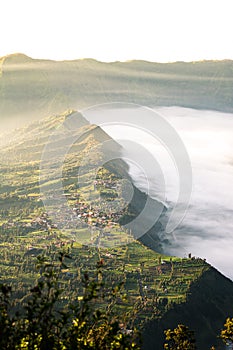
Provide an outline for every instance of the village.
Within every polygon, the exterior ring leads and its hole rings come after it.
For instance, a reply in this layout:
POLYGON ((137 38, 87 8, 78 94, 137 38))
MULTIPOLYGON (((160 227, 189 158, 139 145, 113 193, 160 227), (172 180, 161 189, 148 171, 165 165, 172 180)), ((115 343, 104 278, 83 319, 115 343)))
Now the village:
MULTIPOLYGON (((184 270, 189 271, 196 269, 197 273, 202 268, 203 262, 199 260, 193 260, 190 254, 188 261, 181 259, 165 258, 147 248, 133 239, 133 233, 125 229, 120 223, 121 218, 130 214, 128 207, 124 205, 120 192, 121 188, 119 179, 103 169, 93 182, 88 184, 83 189, 84 193, 78 188, 67 185, 64 189, 62 205, 56 206, 56 194, 50 193, 50 199, 55 203, 52 215, 44 208, 40 193, 33 191, 25 195, 14 195, 14 203, 18 204, 18 208, 10 208, 2 213, 3 220, 0 225, 0 231, 3 237, 7 232, 7 237, 1 243, 3 261, 9 261, 9 276, 19 277, 20 273, 24 275, 24 282, 29 278, 28 274, 33 268, 33 263, 37 257, 49 255, 55 256, 60 252, 66 252, 72 256, 74 260, 73 264, 68 263, 69 268, 62 268, 62 277, 68 284, 68 288, 70 292, 81 282, 81 268, 94 272, 96 261, 99 257, 108 268, 105 276, 109 283, 115 283, 120 282, 120 278, 125 278, 125 287, 134 302, 139 302, 143 304, 142 318, 146 314, 145 309, 150 309, 158 315, 167 307, 167 301, 184 300, 187 287, 190 277, 186 281, 183 277, 184 270), (91 189, 96 195, 90 199, 86 195, 91 189), (20 204, 23 200, 24 208, 22 211, 20 204), (11 261, 11 255, 18 258, 11 261), (22 262, 22 268, 18 266, 22 262)), ((9 197, 5 200, 10 201, 9 197)))
MULTIPOLYGON (((56 233, 59 229, 68 234, 67 237, 73 236, 74 239, 84 244, 100 246, 100 240, 110 241, 116 239, 116 232, 123 233, 124 238, 122 242, 119 233, 117 236, 118 244, 125 243, 125 236, 129 236, 132 241, 132 233, 125 230, 120 226, 119 221, 127 212, 127 208, 122 208, 122 204, 117 211, 117 191, 119 185, 117 179, 112 176, 110 177, 105 175, 105 179, 97 178, 93 183, 93 190, 100 192, 100 198, 91 202, 85 201, 81 194, 72 192, 65 191, 63 195, 65 200, 63 205, 55 209, 51 217, 47 212, 41 210, 39 214, 31 214, 26 218, 18 215, 14 218, 9 219, 6 214, 6 220, 0 226, 0 231, 4 231, 10 229, 21 234, 27 234, 34 231, 37 236, 40 231, 46 233, 47 237, 45 236, 48 241, 57 236, 56 233), (83 229, 87 229, 86 239, 83 235, 83 229), (82 238, 78 237, 82 231, 82 238)), ((30 193, 27 200, 31 202, 35 201, 37 202, 41 199, 37 193, 30 193)), ((56 200, 55 194, 51 194, 51 199, 56 200)), ((56 245, 60 245, 60 242, 55 242, 56 245)))

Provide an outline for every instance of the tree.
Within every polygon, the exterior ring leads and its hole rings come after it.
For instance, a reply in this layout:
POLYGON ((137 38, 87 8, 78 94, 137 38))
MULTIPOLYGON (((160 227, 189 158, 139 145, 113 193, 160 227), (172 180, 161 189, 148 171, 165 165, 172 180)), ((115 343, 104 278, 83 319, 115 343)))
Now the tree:
POLYGON ((225 322, 224 327, 221 332, 220 337, 224 342, 226 344, 232 344, 233 347, 233 318, 227 318, 225 322))
POLYGON ((164 349, 167 350, 195 350, 196 348, 194 334, 194 332, 190 330, 187 326, 183 325, 179 325, 173 330, 165 330, 166 341, 167 341, 164 345, 164 349))

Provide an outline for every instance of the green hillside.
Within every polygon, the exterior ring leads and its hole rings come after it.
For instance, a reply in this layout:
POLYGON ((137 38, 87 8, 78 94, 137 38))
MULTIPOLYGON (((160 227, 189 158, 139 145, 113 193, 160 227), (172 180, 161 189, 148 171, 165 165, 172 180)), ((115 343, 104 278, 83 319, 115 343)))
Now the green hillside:
POLYGON ((165 256, 162 252, 163 243, 161 234, 162 224, 157 223, 153 229, 153 250, 141 243, 149 241, 143 235, 141 242, 135 240, 133 230, 126 229, 122 223, 136 217, 147 197, 133 186, 134 195, 130 204, 125 206, 121 196, 121 185, 126 180, 130 180, 125 162, 120 159, 121 147, 98 127, 87 122, 82 115, 72 111, 56 115, 31 124, 6 135, 0 151, 1 170, 0 203, 0 282, 7 283, 21 291, 16 297, 19 301, 27 288, 41 275, 35 268, 36 256, 50 257, 55 260, 59 251, 68 252, 71 258, 65 261, 66 266, 61 270, 60 284, 64 286, 64 300, 75 298, 77 289, 82 295, 81 274, 86 270, 92 277, 97 261, 104 261, 104 281, 111 287, 124 281, 123 294, 128 295, 125 300, 119 299, 116 309, 118 313, 136 312, 135 322, 144 332, 144 349, 161 349, 162 330, 175 322, 190 319, 190 327, 198 331, 197 337, 201 350, 206 349, 216 342, 215 337, 227 316, 232 313, 233 297, 233 283, 220 274, 203 260, 198 258, 185 259, 165 256), (73 146, 68 150, 63 164, 62 181, 67 207, 60 207, 56 201, 58 177, 56 172, 62 150, 74 140, 73 146), (57 133, 56 139, 50 143, 46 160, 50 166, 48 176, 39 178, 42 154, 45 146, 53 132, 57 133), (103 158, 106 151, 114 160, 94 174, 94 167, 103 158), (51 198, 45 209, 42 199, 45 192, 51 198), (104 139, 110 141, 106 150, 103 144, 104 139), (78 180, 78 175, 81 165, 84 170, 78 180), (93 175, 97 181, 93 185, 93 175), (198 326, 198 318, 203 319, 198 326), (50 216, 49 210, 56 215, 50 216))
POLYGON ((232 95, 233 85, 233 62, 229 60, 219 61, 214 61, 163 63, 165 64, 139 61, 104 63, 89 59, 59 62, 44 60, 35 60, 21 54, 17 54, 4 57, 0 60, 0 112, 1 120, 7 122, 7 127, 11 126, 12 117, 19 124, 24 120, 36 119, 56 113, 60 113, 67 109, 79 109, 96 104, 110 102, 125 102, 136 103, 148 106, 169 106, 176 105, 201 109, 214 109, 229 112, 233 111, 233 99, 232 95))

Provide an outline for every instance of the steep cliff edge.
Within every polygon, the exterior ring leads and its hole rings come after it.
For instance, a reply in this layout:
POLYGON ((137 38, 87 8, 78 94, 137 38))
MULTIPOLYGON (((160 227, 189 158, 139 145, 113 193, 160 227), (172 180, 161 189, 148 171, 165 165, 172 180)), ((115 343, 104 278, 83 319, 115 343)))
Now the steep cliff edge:
POLYGON ((222 342, 217 337, 225 321, 226 317, 233 315, 233 282, 224 276, 211 266, 210 268, 201 275, 190 287, 187 298, 187 302, 175 306, 170 310, 159 320, 153 320, 148 323, 147 324, 143 334, 144 344, 144 350, 158 350, 163 349, 164 335, 163 333, 164 329, 174 328, 179 324, 184 324, 194 330, 197 341, 197 346, 198 350, 209 350, 213 344, 218 349, 223 349, 225 348, 222 342))

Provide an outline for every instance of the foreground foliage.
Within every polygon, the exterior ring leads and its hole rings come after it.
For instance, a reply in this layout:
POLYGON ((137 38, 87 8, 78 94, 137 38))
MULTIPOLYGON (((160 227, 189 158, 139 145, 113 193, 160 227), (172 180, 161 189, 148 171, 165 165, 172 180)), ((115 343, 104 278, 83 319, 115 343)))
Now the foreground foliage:
MULTIPOLYGON (((125 314, 119 313, 117 308, 119 300, 126 297, 122 292, 123 283, 118 284, 114 288, 106 287, 103 276, 103 270, 104 264, 103 260, 98 261, 95 276, 91 277, 85 272, 82 279, 83 293, 77 293, 75 300, 66 299, 59 281, 60 272, 65 266, 64 260, 70 257, 66 253, 59 253, 59 264, 42 256, 37 257, 37 268, 40 274, 36 284, 25 294, 24 292, 19 300, 20 290, 13 291, 11 287, 1 284, 0 289, 0 349, 13 350, 73 350, 90 349, 113 350, 117 349, 128 350, 137 350, 141 349, 139 332, 131 325, 135 314, 125 314), (14 292, 19 296, 16 300, 14 292)), ((164 330, 166 341, 164 345, 165 350, 197 350, 194 334, 187 326, 181 324, 174 329, 164 330)), ((220 335, 225 344, 231 344, 233 340, 233 319, 228 318, 220 335)))
POLYGON ((227 318, 223 328, 220 335, 221 339, 223 340, 225 344, 233 344, 233 318, 227 318))
MULTIPOLYGON (((178 325, 174 330, 169 329, 164 331, 166 339, 166 341, 164 345, 164 349, 167 350, 197 350, 195 337, 194 332, 190 330, 187 326, 180 324, 182 325, 178 325)), ((220 333, 219 338, 221 338, 226 345, 232 345, 233 347, 233 318, 227 318, 223 328, 220 333)), ((215 348, 213 345, 210 350, 215 350, 215 348)))
MULTIPOLYGON (((126 330, 126 325, 122 324, 117 315, 113 313, 113 307, 120 295, 120 286, 111 290, 106 290, 101 278, 102 274, 102 262, 98 262, 96 278, 90 279, 86 272, 83 277, 83 287, 84 291, 82 296, 77 296, 77 300, 71 302, 62 300, 62 290, 59 285, 59 274, 56 267, 52 264, 45 262, 42 258, 38 258, 38 268, 43 270, 42 276, 38 280, 36 285, 30 290, 28 294, 23 296, 20 303, 15 304, 12 297, 13 292, 10 287, 1 284, 0 305, 0 349, 13 350, 17 349, 32 350, 47 350, 54 349, 58 350, 89 349, 104 349, 108 350, 121 349, 139 349, 139 336, 135 329, 126 330), (99 307, 106 299, 108 307, 104 308, 99 307)), ((60 259, 62 268, 63 260, 61 255, 60 259)))
POLYGON ((187 326, 183 325, 179 325, 173 330, 169 329, 165 331, 166 341, 167 341, 164 345, 164 349, 167 350, 195 350, 196 348, 194 334, 194 332, 190 330, 187 326))

